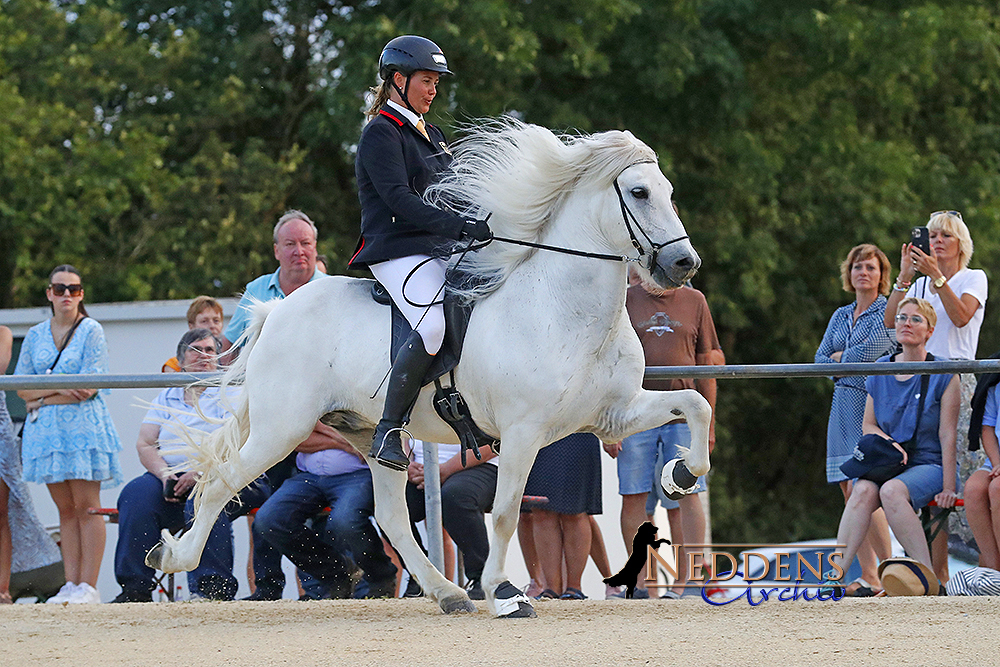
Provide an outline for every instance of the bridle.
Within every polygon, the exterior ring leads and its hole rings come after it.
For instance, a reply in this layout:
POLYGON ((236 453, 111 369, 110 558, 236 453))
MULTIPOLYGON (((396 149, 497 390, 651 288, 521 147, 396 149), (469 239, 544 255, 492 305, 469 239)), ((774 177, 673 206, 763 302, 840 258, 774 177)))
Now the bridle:
POLYGON ((655 243, 649 235, 641 226, 625 202, 618 180, 621 174, 627 169, 640 164, 648 164, 655 163, 655 160, 646 159, 633 162, 626 166, 613 181, 614 188, 619 199, 623 219, 630 236, 632 243, 640 256, 631 261, 638 262, 646 253, 635 234, 631 222, 639 230, 650 246, 650 256, 645 268, 651 271, 655 266, 659 251, 665 247, 677 242, 688 239, 689 235, 684 235, 662 243, 655 243))

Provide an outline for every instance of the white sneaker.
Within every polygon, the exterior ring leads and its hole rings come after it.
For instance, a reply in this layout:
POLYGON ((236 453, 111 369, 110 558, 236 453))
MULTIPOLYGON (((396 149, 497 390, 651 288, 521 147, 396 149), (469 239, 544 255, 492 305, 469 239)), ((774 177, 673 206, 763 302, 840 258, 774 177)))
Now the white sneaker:
POLYGON ((85 582, 77 585, 76 592, 68 599, 68 603, 73 604, 92 604, 101 602, 100 595, 98 591, 88 583, 85 582))
POLYGON ((77 590, 77 584, 71 582, 67 582, 62 587, 57 594, 49 598, 46 602, 53 604, 62 604, 67 603, 77 590))

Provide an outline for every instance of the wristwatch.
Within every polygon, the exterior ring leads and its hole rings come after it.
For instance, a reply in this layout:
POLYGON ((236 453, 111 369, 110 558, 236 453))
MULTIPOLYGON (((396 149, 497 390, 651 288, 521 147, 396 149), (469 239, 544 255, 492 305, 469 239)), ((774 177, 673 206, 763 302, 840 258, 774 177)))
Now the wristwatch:
POLYGON ((943 287, 947 281, 947 278, 942 274, 940 277, 934 280, 932 284, 933 284, 934 288, 939 289, 943 287))

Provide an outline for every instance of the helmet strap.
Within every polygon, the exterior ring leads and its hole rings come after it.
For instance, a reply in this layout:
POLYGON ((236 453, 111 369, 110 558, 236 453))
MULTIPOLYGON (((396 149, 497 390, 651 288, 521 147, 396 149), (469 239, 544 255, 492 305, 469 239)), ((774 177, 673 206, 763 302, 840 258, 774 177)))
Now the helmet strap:
POLYGON ((403 89, 399 88, 395 81, 395 70, 390 77, 390 83, 401 97, 403 103, 410 111, 420 117, 420 115, 412 106, 409 101, 407 95, 410 84, 412 73, 406 76, 406 81, 403 89))

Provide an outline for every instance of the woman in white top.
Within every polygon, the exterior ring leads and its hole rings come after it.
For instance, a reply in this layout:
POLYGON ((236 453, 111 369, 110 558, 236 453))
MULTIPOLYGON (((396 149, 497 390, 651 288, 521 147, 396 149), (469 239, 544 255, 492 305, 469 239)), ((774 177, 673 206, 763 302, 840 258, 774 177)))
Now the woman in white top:
POLYGON ((982 270, 967 268, 973 252, 973 241, 959 211, 940 211, 931 215, 928 225, 932 252, 929 256, 911 244, 904 244, 902 248, 900 272, 885 311, 885 327, 894 329, 897 306, 906 295, 930 301, 938 316, 938 325, 927 345, 927 350, 937 358, 974 359, 987 296, 987 276, 982 270), (917 272, 923 275, 914 281, 917 272))
MULTIPOLYGON (((967 268, 973 252, 973 241, 961 213, 957 211, 939 211, 930 216, 928 227, 932 252, 928 255, 909 243, 902 246, 900 272, 886 307, 885 326, 894 329, 897 307, 904 297, 913 296, 929 300, 937 315, 937 325, 925 348, 939 359, 975 359, 979 334, 983 320, 988 288, 987 275, 981 270, 967 268)), ((975 385, 975 375, 964 373, 961 377, 961 403, 956 444, 959 485, 959 494, 963 492, 964 481, 981 466, 981 452, 969 452, 967 437, 971 413, 970 404, 975 385)), ((947 531, 942 531, 934 543, 932 553, 936 573, 942 582, 948 581, 947 560, 947 531)), ((951 517, 951 529, 969 543, 973 535, 963 515, 957 514, 951 517)))

